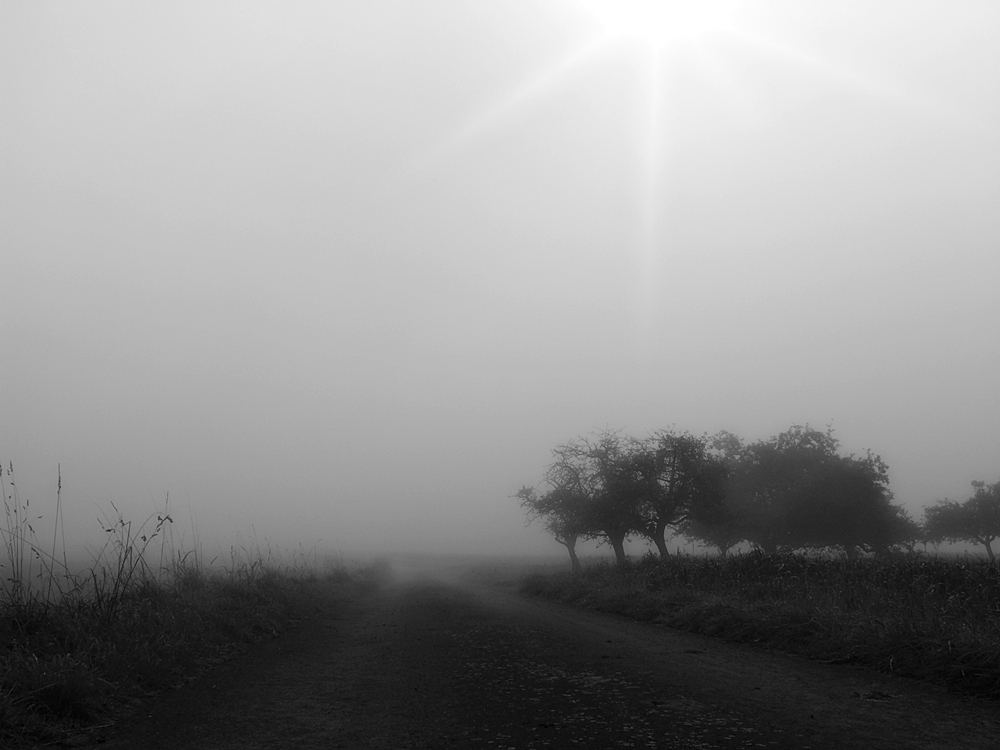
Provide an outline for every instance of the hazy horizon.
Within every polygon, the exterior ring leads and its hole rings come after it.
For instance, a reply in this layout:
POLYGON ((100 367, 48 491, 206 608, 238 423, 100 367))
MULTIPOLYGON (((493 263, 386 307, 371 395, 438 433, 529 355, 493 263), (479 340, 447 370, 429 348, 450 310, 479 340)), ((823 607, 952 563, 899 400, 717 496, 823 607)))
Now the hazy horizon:
POLYGON ((382 550, 560 554, 562 548, 525 521, 513 492, 541 481, 553 446, 610 427, 638 437, 663 428, 764 439, 796 424, 831 425, 846 452, 874 451, 888 463, 894 498, 917 518, 927 503, 970 496, 972 480, 1000 480, 1000 138, 1000 5, 988 2, 834 3, 556 0, 488 3, 356 1, 338 3, 5 4, 0 10, 0 256, 3 356, 0 365, 0 461, 13 463, 22 500, 50 520, 60 464, 68 535, 94 533, 98 508, 141 520, 169 499, 179 527, 223 542, 252 530, 282 548, 303 544, 351 554, 382 550))

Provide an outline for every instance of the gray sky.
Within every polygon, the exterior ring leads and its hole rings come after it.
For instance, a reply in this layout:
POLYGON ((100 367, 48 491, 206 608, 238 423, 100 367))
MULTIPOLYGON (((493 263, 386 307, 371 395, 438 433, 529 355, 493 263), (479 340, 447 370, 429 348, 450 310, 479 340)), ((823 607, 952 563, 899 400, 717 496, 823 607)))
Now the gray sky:
POLYGON ((540 479, 553 445, 607 426, 638 435, 664 427, 765 438, 795 424, 832 425, 847 451, 875 450, 889 463, 895 497, 914 513, 941 497, 965 498, 971 480, 1000 478, 1000 5, 992 1, 664 3, 589 0, 210 3, 8 3, 0 5, 0 264, 3 355, 0 359, 0 458, 13 461, 23 494, 50 516, 60 462, 68 520, 83 534, 111 501, 138 519, 169 497, 179 521, 224 544, 255 532, 277 546, 314 545, 351 552, 377 548, 502 552, 560 551, 524 519, 509 494, 540 479))

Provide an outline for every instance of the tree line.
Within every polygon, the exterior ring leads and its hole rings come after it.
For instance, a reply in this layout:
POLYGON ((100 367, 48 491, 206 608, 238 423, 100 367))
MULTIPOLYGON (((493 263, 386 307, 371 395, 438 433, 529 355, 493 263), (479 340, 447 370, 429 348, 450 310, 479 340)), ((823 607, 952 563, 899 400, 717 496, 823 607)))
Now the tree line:
POLYGON ((640 440, 609 430, 557 446, 545 475, 546 490, 525 486, 516 494, 530 521, 538 521, 568 551, 574 571, 580 568, 575 546, 584 539, 610 544, 619 563, 626 561, 625 542, 631 538, 645 539, 664 557, 668 556, 667 538, 677 534, 715 546, 723 555, 744 541, 768 553, 797 549, 841 548, 852 559, 862 551, 876 554, 920 541, 963 540, 984 544, 991 561, 995 558, 991 544, 1000 536, 1000 484, 973 483, 977 493, 964 504, 946 500, 927 508, 923 525, 914 521, 901 506, 894 504, 885 461, 869 451, 863 456, 843 455, 833 432, 796 425, 774 437, 750 443, 727 431, 710 437, 664 429, 640 440))

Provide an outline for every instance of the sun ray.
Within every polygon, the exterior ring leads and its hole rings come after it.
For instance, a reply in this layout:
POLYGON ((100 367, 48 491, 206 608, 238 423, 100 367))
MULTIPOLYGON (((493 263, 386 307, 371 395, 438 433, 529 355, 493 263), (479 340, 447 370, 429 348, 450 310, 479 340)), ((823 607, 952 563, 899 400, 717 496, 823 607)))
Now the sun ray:
POLYGON ((898 84, 858 70, 846 64, 834 62, 814 53, 800 49, 740 26, 732 26, 725 29, 727 35, 762 54, 780 61, 797 65, 811 72, 811 74, 852 91, 862 93, 876 99, 891 101, 918 112, 931 119, 947 121, 954 123, 963 118, 958 118, 954 112, 927 97, 921 95, 898 84))
POLYGON ((554 88, 574 72, 596 58, 617 39, 614 35, 605 33, 576 50, 571 52, 520 85, 512 92, 481 110, 413 162, 408 171, 413 172, 419 171, 460 149, 462 145, 498 126, 515 112, 554 88))
POLYGON ((648 54, 645 129, 642 139, 642 149, 644 158, 640 204, 640 229, 637 277, 636 311, 640 328, 645 328, 645 322, 654 317, 655 291, 655 281, 658 276, 660 258, 657 247, 660 236, 660 223, 662 213, 658 204, 661 193, 660 181, 664 170, 665 141, 664 100, 663 92, 665 59, 661 48, 650 48, 648 54))
POLYGON ((632 38, 650 46, 663 47, 686 42, 716 32, 732 23, 743 0, 580 0, 581 5, 589 12, 592 18, 608 32, 616 36, 632 38))
POLYGON ((753 97, 737 76, 733 66, 725 64, 720 55, 712 51, 712 46, 717 48, 721 37, 713 39, 714 44, 710 44, 704 40, 700 43, 691 45, 690 49, 695 60, 697 68, 718 87, 725 90, 726 95, 731 102, 742 107, 744 113, 751 111, 755 113, 759 111, 759 104, 753 97))
POLYGON ((645 297, 654 290, 654 281, 663 263, 664 214, 661 202, 665 192, 665 176, 669 170, 671 151, 669 143, 674 126, 668 113, 677 111, 676 93, 671 90, 680 59, 685 56, 694 59, 698 68, 707 74, 715 84, 728 90, 730 97, 738 98, 745 108, 752 108, 748 98, 739 92, 738 83, 729 68, 722 64, 710 50, 710 39, 703 37, 691 37, 669 45, 646 45, 647 54, 645 128, 642 139, 641 155, 643 160, 640 206, 641 226, 641 242, 638 257, 638 270, 640 277, 640 307, 651 312, 655 303, 645 297), (675 106, 667 106, 671 101, 675 106))

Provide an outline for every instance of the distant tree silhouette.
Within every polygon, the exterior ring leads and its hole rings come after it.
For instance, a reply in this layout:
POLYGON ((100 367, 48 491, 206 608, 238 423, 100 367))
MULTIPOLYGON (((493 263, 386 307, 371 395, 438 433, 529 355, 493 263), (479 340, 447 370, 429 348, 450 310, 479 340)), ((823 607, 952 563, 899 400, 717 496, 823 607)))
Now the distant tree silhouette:
POLYGON ((713 460, 713 490, 709 501, 696 504, 683 523, 681 530, 686 537, 703 541, 718 548, 722 556, 727 556, 730 549, 748 538, 753 508, 748 504, 751 496, 748 492, 742 491, 737 470, 744 459, 745 446, 741 438, 727 431, 722 431, 706 441, 707 451, 713 460))
POLYGON ((715 440, 727 469, 724 502, 689 527, 692 534, 721 546, 745 539, 767 552, 806 547, 840 547, 852 558, 861 550, 878 551, 913 538, 915 527, 902 509, 892 505, 886 464, 870 451, 865 457, 839 455, 839 443, 829 429, 824 432, 797 424, 777 436, 745 446, 726 432, 715 440))
POLYGON ((534 488, 523 487, 515 494, 521 501, 521 506, 527 511, 529 523, 536 520, 541 520, 545 528, 556 541, 567 548, 573 572, 579 572, 581 567, 576 551, 576 543, 588 534, 585 518, 587 499, 576 494, 572 487, 555 487, 543 494, 539 494, 534 488))
POLYGON ((982 481, 973 481, 972 485, 975 491, 973 496, 961 503, 955 501, 945 500, 925 509, 924 526, 928 539, 933 540, 968 541, 983 545, 991 563, 995 561, 995 554, 991 544, 1000 536, 1000 481, 993 484, 987 484, 982 481))
POLYGON ((576 543, 582 539, 594 539, 611 546, 619 565, 626 561, 624 546, 626 540, 635 529, 638 486, 626 460, 626 441, 615 432, 605 431, 592 439, 580 438, 558 446, 552 450, 553 460, 546 471, 545 480, 550 489, 541 493, 530 487, 523 487, 516 495, 527 512, 529 521, 542 518, 545 527, 559 543, 567 547, 574 571, 580 568, 575 549, 576 543))
POLYGON ((583 515, 587 528, 586 537, 611 545, 618 564, 626 563, 624 543, 636 527, 636 504, 639 498, 634 478, 629 469, 624 441, 616 432, 604 431, 594 439, 580 438, 559 446, 553 450, 554 460, 547 473, 547 480, 554 486, 563 486, 568 483, 575 487, 585 508, 583 515))
POLYGON ((707 439, 686 433, 659 431, 644 441, 633 441, 627 457, 640 487, 635 508, 637 514, 636 531, 655 545, 661 557, 668 556, 665 535, 668 528, 676 532, 689 527, 701 519, 713 518, 719 521, 725 489, 726 469, 722 461, 710 453, 707 439))
POLYGON ((727 501, 732 519, 743 525, 743 538, 768 553, 804 546, 806 542, 797 523, 800 508, 808 502, 807 493, 809 481, 823 459, 836 449, 836 443, 820 432, 800 427, 795 427, 769 440, 761 440, 746 446, 739 452, 727 488, 727 501))

